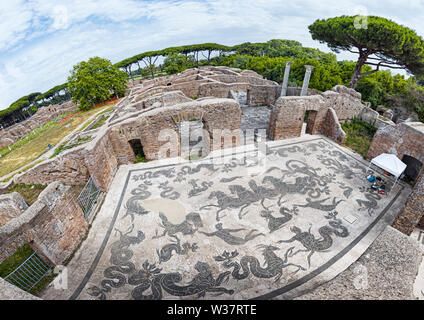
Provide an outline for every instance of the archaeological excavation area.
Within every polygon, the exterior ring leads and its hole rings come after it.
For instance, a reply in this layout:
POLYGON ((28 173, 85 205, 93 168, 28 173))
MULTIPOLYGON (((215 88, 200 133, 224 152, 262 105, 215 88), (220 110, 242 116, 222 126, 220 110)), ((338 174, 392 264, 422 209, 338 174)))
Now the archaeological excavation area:
MULTIPOLYGON (((19 194, 0 195, 0 264, 27 243, 47 269, 67 265, 67 288, 58 288, 53 281, 40 295, 40 299, 91 299, 110 300, 133 299, 289 299, 306 297, 325 298, 331 293, 318 291, 337 282, 359 264, 384 267, 383 261, 361 261, 372 249, 382 256, 398 254, 387 245, 375 245, 382 237, 416 255, 405 261, 404 287, 387 288, 376 282, 369 291, 392 298, 392 291, 402 292, 401 299, 414 298, 411 289, 418 271, 420 250, 408 237, 421 222, 424 211, 424 144, 424 124, 416 122, 394 123, 383 119, 363 101, 359 92, 341 85, 320 94, 307 88, 313 67, 305 66, 305 80, 302 88, 288 87, 289 63, 283 85, 265 79, 253 71, 222 67, 205 67, 189 69, 179 74, 148 80, 129 82, 126 95, 114 107, 102 125, 87 127, 70 138, 69 145, 75 145, 15 176, 0 189, 21 184, 48 185, 33 204, 28 206, 19 194), (393 177, 385 175, 390 187, 384 195, 375 191, 368 180, 370 160, 383 153, 394 154, 408 166, 405 174, 409 180, 401 180, 395 186, 393 177), (378 128, 366 158, 341 145, 346 137, 341 124, 357 117, 378 128), (73 193, 76 185, 84 186, 77 196, 73 193)), ((2 299, 37 299, 16 283, 20 279, 18 271, 12 279, 0 279, 2 299)), ((347 293, 361 290, 350 284, 347 293)))

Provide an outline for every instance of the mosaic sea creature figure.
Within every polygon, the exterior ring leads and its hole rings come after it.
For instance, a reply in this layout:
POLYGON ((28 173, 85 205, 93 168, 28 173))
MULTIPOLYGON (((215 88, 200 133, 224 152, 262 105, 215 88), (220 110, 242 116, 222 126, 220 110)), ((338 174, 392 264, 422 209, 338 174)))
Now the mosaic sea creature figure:
POLYGON ((226 209, 231 208, 235 209, 240 208, 239 213, 239 219, 242 219, 243 215, 243 210, 253 203, 260 201, 262 206, 266 209, 264 205, 264 200, 273 198, 279 195, 279 189, 275 188, 269 188, 261 186, 258 186, 254 180, 250 180, 248 184, 249 184, 250 190, 241 185, 230 185, 229 188, 231 194, 236 194, 238 197, 227 196, 224 192, 220 191, 213 191, 209 196, 209 200, 215 197, 218 201, 218 205, 207 205, 200 208, 201 210, 210 207, 215 207, 219 208, 216 214, 216 220, 219 221, 220 219, 219 213, 226 209))
POLYGON ((206 205, 201 207, 200 210, 207 209, 205 208, 215 207, 219 208, 216 213, 216 221, 220 221, 221 216, 220 218, 219 214, 226 209, 231 208, 236 209, 241 207, 241 208, 240 212, 243 208, 243 207, 247 207, 251 202, 246 203, 237 197, 232 197, 225 194, 224 192, 220 191, 212 191, 207 199, 211 199, 215 198, 219 201, 218 202, 215 206, 215 204, 206 205))
POLYGON ((381 200, 381 196, 373 191, 370 192, 365 194, 365 198, 368 200, 357 199, 356 201, 362 209, 367 211, 370 216, 371 216, 375 209, 377 208, 378 204, 377 200, 381 200))
POLYGON ((174 252, 179 255, 185 255, 190 251, 195 252, 198 248, 197 244, 195 243, 191 244, 187 242, 186 242, 181 245, 180 239, 176 236, 172 236, 175 240, 175 241, 169 244, 167 244, 159 250, 160 249, 156 249, 159 259, 159 264, 163 262, 166 262, 170 260, 172 256, 173 252, 174 252))
POLYGON ((206 181, 202 182, 200 186, 198 185, 196 180, 194 179, 193 179, 188 182, 192 185, 192 189, 189 191, 188 196, 191 197, 195 196, 209 189, 213 184, 213 182, 211 181, 206 181))
POLYGON ((268 222, 268 227, 271 233, 279 229, 284 226, 287 222, 291 220, 293 216, 287 208, 283 207, 279 209, 282 216, 283 217, 274 217, 271 213, 271 211, 267 210, 262 211, 261 216, 265 218, 268 222))
POLYGON ((317 157, 321 162, 323 164, 329 169, 333 170, 337 173, 343 174, 345 179, 352 179, 355 175, 355 173, 351 170, 350 166, 345 165, 340 162, 339 161, 332 158, 328 158, 322 155, 317 156, 317 157))
POLYGON ((138 202, 146 199, 150 197, 152 195, 151 194, 148 190, 149 186, 153 185, 150 181, 146 180, 141 184, 131 191, 131 196, 126 203, 125 207, 127 211, 124 217, 122 218, 124 218, 129 215, 131 218, 132 223, 134 219, 134 214, 139 215, 144 215, 148 213, 138 202))
POLYGON ((262 267, 258 259, 252 256, 243 256, 239 262, 234 261, 232 260, 240 254, 235 250, 230 254, 225 250, 221 256, 214 257, 215 260, 219 262, 224 262, 223 266, 228 269, 233 268, 231 274, 235 280, 242 280, 247 278, 251 274, 258 278, 275 278, 275 283, 282 277, 284 269, 290 266, 297 267, 295 273, 301 270, 306 270, 302 266, 288 262, 289 255, 293 248, 290 248, 286 253, 283 260, 274 253, 280 248, 270 245, 259 245, 258 248, 261 248, 265 262, 264 268, 262 267))
POLYGON ((197 295, 197 297, 204 297, 209 292, 219 295, 226 294, 232 295, 235 291, 221 287, 222 282, 228 281, 230 271, 219 274, 217 278, 213 276, 211 268, 207 263, 201 262, 197 262, 194 269, 198 272, 188 284, 183 286, 176 284, 182 281, 182 277, 180 273, 168 273, 162 274, 161 270, 151 265, 146 261, 143 265, 143 269, 136 273, 131 275, 128 279, 128 284, 136 286, 132 291, 132 297, 136 300, 142 300, 161 299, 164 291, 173 296, 184 296, 197 295), (150 288, 152 293, 145 296, 144 292, 150 288))
POLYGON ((196 232, 198 228, 203 227, 203 223, 199 214, 195 212, 190 213, 186 215, 185 219, 182 223, 178 224, 174 224, 168 221, 168 218, 164 214, 160 212, 159 216, 162 222, 160 226, 164 229, 163 234, 159 236, 156 229, 156 235, 152 238, 158 238, 162 237, 166 235, 173 236, 178 233, 182 233, 184 235, 192 235, 196 232))
POLYGON ((342 182, 337 183, 339 184, 341 189, 346 190, 343 193, 344 196, 348 199, 352 193, 353 189, 352 187, 347 186, 342 182))
POLYGON ((309 198, 306 198, 307 204, 303 205, 296 205, 297 207, 301 207, 317 209, 321 211, 329 212, 335 210, 335 209, 340 202, 344 201, 343 199, 336 201, 337 197, 333 197, 332 204, 323 204, 323 202, 324 202, 330 199, 331 198, 327 198, 320 200, 313 201, 309 198))
POLYGON ((210 237, 216 236, 221 239, 228 244, 233 245, 242 245, 253 239, 260 236, 264 236, 264 233, 254 233, 258 230, 251 230, 243 237, 245 238, 235 236, 231 233, 236 233, 247 230, 245 228, 233 229, 223 228, 222 223, 215 224, 216 231, 209 233, 202 231, 198 232, 210 237))
POLYGON ((294 226, 290 229, 295 235, 291 239, 278 241, 278 243, 291 243, 297 241, 301 243, 305 249, 300 249, 295 252, 290 254, 291 257, 301 252, 309 252, 307 259, 308 263, 308 267, 310 267, 312 255, 316 252, 324 252, 328 250, 333 244, 333 240, 331 236, 333 234, 339 237, 347 237, 349 233, 348 229, 342 225, 340 221, 330 221, 328 225, 319 228, 318 232, 321 236, 321 238, 316 238, 311 232, 311 226, 307 232, 303 232, 299 227, 294 226))
POLYGON ((234 185, 228 186, 232 194, 237 194, 239 202, 245 203, 239 212, 239 219, 242 219, 243 215, 243 210, 251 204, 258 201, 261 201, 261 205, 266 209, 263 202, 267 198, 272 198, 277 195, 276 190, 267 188, 261 186, 257 186, 256 182, 253 180, 249 180, 249 186, 251 190, 249 190, 244 187, 240 185, 234 185))
POLYGON ((220 169, 215 167, 213 163, 202 163, 192 168, 193 167, 188 166, 184 166, 180 169, 179 173, 183 174, 184 175, 191 175, 200 172, 202 168, 206 169, 212 173, 220 169))
POLYGON ((110 262, 112 265, 104 270, 104 275, 106 279, 101 281, 100 288, 96 286, 93 286, 87 289, 89 295, 97 297, 101 300, 106 300, 106 293, 110 292, 112 288, 118 288, 124 286, 126 283, 126 275, 135 272, 135 265, 130 260, 133 255, 133 251, 129 248, 133 245, 141 243, 145 238, 143 231, 138 231, 137 236, 130 236, 117 230, 121 237, 111 245, 111 253, 110 262))
POLYGON ((166 198, 168 199, 175 200, 179 198, 181 194, 176 191, 174 191, 174 188, 170 186, 168 186, 169 181, 167 181, 162 183, 159 186, 159 188, 163 190, 160 194, 162 198, 166 198))
POLYGON ((142 173, 144 174, 134 175, 132 178, 132 180, 136 181, 140 180, 143 181, 147 179, 159 178, 157 177, 162 176, 163 176, 167 178, 171 178, 175 176, 175 168, 171 168, 169 169, 157 170, 153 171, 149 171, 142 173))

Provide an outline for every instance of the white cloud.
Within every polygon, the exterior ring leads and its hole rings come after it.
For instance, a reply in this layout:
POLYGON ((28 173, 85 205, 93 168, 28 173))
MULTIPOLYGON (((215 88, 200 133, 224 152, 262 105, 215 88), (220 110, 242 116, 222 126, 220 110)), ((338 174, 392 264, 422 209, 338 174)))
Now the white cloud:
MULTIPOLYGON (((325 46, 311 39, 307 26, 319 18, 326 18, 344 14, 351 15, 365 9, 369 14, 387 17, 416 30, 420 35, 424 35, 424 5, 423 0, 396 1, 334 0, 294 0, 290 1, 272 0, 239 0, 231 1, 223 0, 189 1, 173 0, 169 1, 105 0, 71 0, 65 1, 43 0, 0 1, 0 109, 8 106, 14 100, 33 91, 44 91, 58 84, 65 82, 69 71, 75 63, 95 55, 111 59, 114 62, 144 51, 164 48, 169 46, 207 42, 216 42, 230 45, 247 41, 264 41, 274 38, 281 38, 297 40, 308 46, 330 51, 325 46)), ((341 54, 340 58, 356 58, 348 54, 341 54)))

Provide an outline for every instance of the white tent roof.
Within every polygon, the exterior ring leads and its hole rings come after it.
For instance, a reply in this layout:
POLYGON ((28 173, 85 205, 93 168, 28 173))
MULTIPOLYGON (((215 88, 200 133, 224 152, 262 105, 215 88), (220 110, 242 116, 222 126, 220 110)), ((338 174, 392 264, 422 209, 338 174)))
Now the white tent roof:
POLYGON ((371 163, 383 169, 392 174, 397 178, 403 173, 407 166, 405 163, 404 163, 393 154, 391 154, 383 153, 376 157, 371 160, 371 163))

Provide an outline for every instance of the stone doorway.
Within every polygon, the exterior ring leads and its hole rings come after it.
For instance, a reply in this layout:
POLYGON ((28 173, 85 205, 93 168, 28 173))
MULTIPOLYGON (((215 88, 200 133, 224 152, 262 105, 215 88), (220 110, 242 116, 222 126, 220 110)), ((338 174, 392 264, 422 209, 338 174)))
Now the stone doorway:
POLYGON ((422 168, 422 162, 417 159, 413 157, 408 155, 404 155, 402 159, 402 163, 403 161, 407 166, 404 173, 404 180, 408 181, 409 182, 414 182, 418 176, 422 168))
POLYGON ((128 141, 134 153, 135 158, 135 162, 141 162, 145 161, 145 156, 142 144, 140 139, 133 139, 129 141, 128 141))
POLYGON ((187 159, 194 160, 205 157, 209 154, 210 150, 209 144, 209 140, 205 130, 205 124, 202 120, 194 118, 188 121, 183 121, 179 123, 179 130, 180 144, 181 148, 180 153, 181 157, 187 159))
POLYGON ((261 136, 263 142, 268 136, 268 129, 270 120, 271 112, 271 108, 267 106, 241 106, 242 118, 241 129, 244 135, 245 139, 245 144, 251 144, 257 141, 259 136, 261 136))
POLYGON ((314 130, 316 117, 317 115, 317 111, 313 110, 308 110, 305 112, 304 123, 304 133, 306 134, 310 134, 312 135, 314 130))

